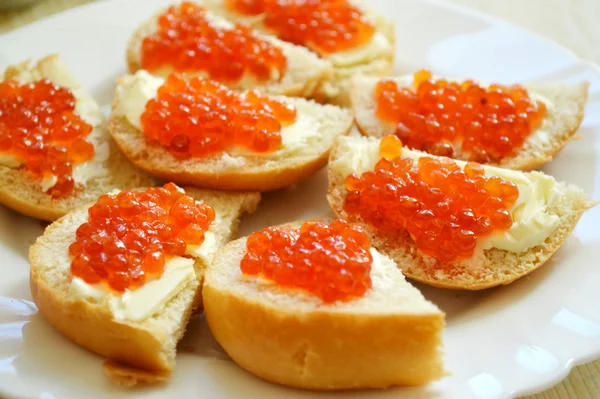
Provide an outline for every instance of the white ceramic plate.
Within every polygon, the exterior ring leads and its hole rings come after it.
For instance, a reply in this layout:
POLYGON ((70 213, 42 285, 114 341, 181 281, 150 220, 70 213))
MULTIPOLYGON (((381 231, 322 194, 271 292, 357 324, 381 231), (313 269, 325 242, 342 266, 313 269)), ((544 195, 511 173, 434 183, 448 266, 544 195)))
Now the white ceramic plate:
MULTIPOLYGON (((445 335, 446 363, 453 375, 426 387, 372 392, 318 394, 287 389, 264 382, 246 373, 230 361, 215 342, 202 319, 193 319, 180 350, 176 372, 169 384, 124 392, 111 385, 102 373, 101 358, 74 345, 55 331, 38 314, 29 294, 27 253, 29 245, 43 232, 40 223, 0 207, 0 396, 42 398, 102 398, 106 397, 175 398, 306 398, 310 397, 411 398, 499 398, 527 394, 547 388, 563 379, 575 364, 590 361, 600 355, 600 267, 600 208, 585 214, 574 233, 545 267, 510 286, 475 293, 438 290, 420 286, 426 296, 447 312, 447 329, 445 335)), ((582 186, 594 199, 600 199, 600 75, 595 66, 583 62, 555 44, 502 22, 468 11, 439 3, 414 0, 370 1, 396 24, 398 72, 410 72, 426 66, 436 73, 506 83, 532 80, 591 81, 590 99, 580 132, 581 140, 572 142, 545 170, 558 178, 582 186)), ((165 0, 111 0, 80 7, 2 36, 0 42, 0 68, 30 57, 37 58, 52 52, 59 52, 75 74, 103 106, 110 104, 116 78, 125 72, 125 43, 136 25, 154 12, 165 0)), ((328 214, 325 174, 321 172, 297 187, 265 196, 258 212, 243 223, 242 234, 267 225, 328 214)))

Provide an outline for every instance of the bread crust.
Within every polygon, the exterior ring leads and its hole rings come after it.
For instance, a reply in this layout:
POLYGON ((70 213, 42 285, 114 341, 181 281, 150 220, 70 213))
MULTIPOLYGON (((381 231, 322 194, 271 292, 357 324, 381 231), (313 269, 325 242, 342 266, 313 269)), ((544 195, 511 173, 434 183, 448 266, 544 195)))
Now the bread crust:
POLYGON ((329 185, 327 198, 331 207, 335 214, 363 227, 369 236, 373 246, 396 262, 406 277, 435 287, 462 290, 479 290, 509 284, 544 265, 570 235, 584 212, 596 204, 590 202, 581 190, 572 186, 561 185, 561 200, 551 210, 560 217, 559 226, 543 243, 520 254, 494 248, 485 250, 482 255, 472 259, 446 264, 420 252, 407 231, 400 231, 395 234, 382 234, 359 217, 345 212, 343 206, 347 191, 344 184, 344 178, 331 165, 347 150, 338 139, 331 153, 328 174, 329 185))
MULTIPOLYGON (((85 186, 77 184, 72 195, 65 198, 56 199, 41 190, 38 181, 23 168, 11 168, 0 164, 0 203, 22 214, 47 221, 53 221, 63 216, 68 212, 92 201, 100 195, 113 190, 154 185, 154 181, 150 176, 134 167, 120 152, 108 133, 105 119, 100 124, 95 126, 90 136, 100 143, 107 143, 109 150, 109 157, 103 164, 97 166, 107 169, 106 174, 87 182, 85 186)), ((18 79, 22 75, 30 74, 51 79, 55 83, 70 89, 79 89, 80 85, 76 82, 57 55, 49 55, 35 62, 28 60, 16 65, 9 66, 4 73, 2 80, 18 79)), ((85 93, 79 93, 88 100, 89 96, 85 93)))
MULTIPOLYGON (((85 218, 89 204, 69 213, 48 227, 30 249, 29 257, 31 265, 30 286, 33 299, 44 318, 60 332, 75 343, 110 360, 105 366, 106 373, 120 386, 132 386, 139 382, 157 382, 167 379, 175 366, 175 345, 182 338, 188 321, 195 310, 201 306, 201 289, 206 263, 198 257, 194 266, 197 278, 187 283, 177 295, 167 302, 161 312, 177 312, 172 315, 175 325, 164 325, 155 320, 149 323, 146 319, 139 321, 115 320, 105 303, 92 303, 85 300, 74 300, 67 295, 70 276, 67 249, 74 236, 74 231, 85 218)), ((260 199, 259 193, 243 193, 227 194, 187 188, 186 192, 197 200, 203 200, 211 204, 223 218, 219 225, 217 249, 231 239, 237 227, 239 217, 244 213, 249 213, 254 211, 260 199)))
MULTIPOLYGON (((333 66, 330 62, 319 58, 314 54, 302 47, 291 44, 256 32, 282 50, 287 59, 287 66, 285 72, 279 81, 270 81, 263 83, 254 82, 250 85, 243 82, 231 85, 232 88, 241 90, 250 89, 256 89, 274 95, 284 95, 292 97, 299 97, 312 98, 316 90, 324 82, 330 80, 334 73, 333 66)), ((139 26, 130 37, 126 51, 126 60, 129 72, 134 73, 142 68, 141 63, 141 43, 145 37, 155 32, 157 28, 157 21, 160 15, 166 11, 165 7, 139 26)), ((220 18, 209 11, 208 16, 213 19, 220 18)), ((185 74, 194 75, 192 71, 185 74)), ((172 71, 168 67, 165 71, 172 71)), ((162 77, 166 74, 161 72, 162 77)))
POLYGON ((218 255, 213 266, 208 269, 203 292, 206 318, 213 335, 235 362, 248 371, 266 380, 291 387, 322 390, 372 388, 383 388, 395 385, 419 385, 442 377, 444 373, 439 350, 445 315, 440 311, 421 314, 409 314, 389 312, 371 312, 334 311, 319 307, 309 310, 295 307, 293 302, 284 304, 268 298, 260 292, 250 295, 242 295, 234 290, 236 283, 223 276, 217 269, 238 267, 245 248, 246 239, 240 239, 228 244, 218 255))
POLYGON ((119 99, 116 95, 113 105, 113 110, 109 122, 109 131, 117 144, 128 159, 138 167, 157 177, 179 183, 214 189, 269 191, 292 185, 310 176, 326 165, 331 147, 336 136, 348 134, 353 124, 353 117, 348 111, 329 105, 320 105, 310 101, 298 98, 286 98, 286 100, 296 104, 304 104, 326 113, 319 118, 329 125, 322 133, 321 140, 313 146, 307 145, 302 154, 295 157, 286 157, 279 159, 257 156, 237 156, 235 163, 228 163, 224 155, 182 160, 177 159, 165 148, 147 143, 143 134, 124 117, 117 115, 114 111, 118 107, 119 99))
MULTIPOLYGON (((492 163, 488 165, 524 171, 534 170, 551 161, 574 136, 583 120, 585 105, 587 101, 589 82, 584 81, 576 84, 528 84, 524 86, 530 91, 550 99, 553 104, 554 111, 549 110, 548 119, 543 126, 544 130, 548 129, 549 136, 547 140, 540 141, 534 134, 529 136, 517 154, 511 157, 503 158, 499 163, 492 163)), ((372 97, 378 79, 361 77, 355 77, 352 82, 352 88, 350 92, 350 103, 355 115, 357 126, 362 134, 369 137, 382 137, 389 134, 393 134, 394 128, 391 124, 378 120, 375 114, 377 105, 372 97)), ((469 161, 466 157, 459 153, 454 158, 469 161)))

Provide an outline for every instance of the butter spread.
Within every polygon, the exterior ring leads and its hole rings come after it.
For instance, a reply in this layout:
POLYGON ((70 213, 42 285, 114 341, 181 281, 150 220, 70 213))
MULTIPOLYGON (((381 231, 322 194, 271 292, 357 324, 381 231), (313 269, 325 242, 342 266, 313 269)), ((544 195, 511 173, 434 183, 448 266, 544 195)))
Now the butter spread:
MULTIPOLYGON (((125 76, 117 90, 118 102, 114 111, 116 115, 125 117, 131 125, 142 131, 141 122, 141 116, 145 109, 146 103, 157 95, 158 88, 164 83, 164 79, 152 75, 141 69, 133 75, 125 76)), ((294 123, 281 129, 282 141, 282 148, 267 154, 252 153, 240 148, 234 148, 227 151, 231 155, 246 155, 261 156, 265 158, 277 158, 301 151, 312 141, 319 140, 320 136, 320 121, 310 112, 311 104, 299 101, 294 103, 297 110, 297 117, 294 123)))
MULTIPOLYGON (((559 216, 549 211, 555 204, 559 197, 559 190, 557 182, 551 177, 538 172, 526 173, 484 165, 485 176, 495 176, 511 181, 517 185, 519 192, 519 197, 510 211, 513 218, 513 224, 510 229, 495 233, 483 239, 478 240, 478 247, 482 249, 496 248, 518 253, 543 243, 546 238, 556 229, 559 223, 559 216)), ((354 137, 347 137, 344 142, 348 148, 343 155, 331 164, 332 168, 344 176, 354 173, 361 174, 368 170, 372 170, 379 159, 379 140, 354 137)), ((403 149, 401 155, 415 159, 429 155, 418 151, 403 149)), ((467 162, 455 161, 462 169, 467 162)))
POLYGON ((390 54, 392 50, 392 46, 388 39, 381 32, 375 32, 370 41, 363 45, 355 48, 326 55, 324 58, 332 62, 335 67, 350 67, 367 63, 372 60, 380 58, 383 55, 390 54))
POLYGON ((175 296, 191 281, 195 278, 194 259, 179 257, 173 257, 166 262, 163 274, 157 279, 148 282, 133 291, 128 289, 122 294, 115 293, 103 283, 95 284, 89 284, 77 277, 73 278, 69 287, 69 297, 75 300, 83 300, 100 304, 106 302, 113 316, 117 320, 139 321, 151 316, 157 312, 171 299, 175 296))

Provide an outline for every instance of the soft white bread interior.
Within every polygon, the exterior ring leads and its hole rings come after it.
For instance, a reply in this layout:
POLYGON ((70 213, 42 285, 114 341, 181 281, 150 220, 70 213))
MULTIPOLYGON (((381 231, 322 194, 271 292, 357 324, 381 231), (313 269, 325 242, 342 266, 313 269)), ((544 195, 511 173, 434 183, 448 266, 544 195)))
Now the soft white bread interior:
MULTIPOLYGON (((536 169, 548 162, 571 140, 578 129, 584 116, 584 110, 587 99, 589 82, 580 82, 575 84, 557 83, 531 83, 523 85, 533 98, 544 102, 547 108, 547 115, 541 126, 529 136, 521 148, 514 156, 505 158, 493 165, 511 169, 527 171, 536 169)), ((352 108, 355 114, 356 122, 361 132, 366 136, 381 137, 394 133, 395 125, 377 118, 376 114, 377 104, 374 96, 375 88, 380 79, 374 77, 358 76, 352 80, 351 99, 352 108)), ((413 81, 411 74, 406 76, 387 78, 396 82, 399 87, 412 87, 413 81)), ((458 159, 466 159, 463 154, 459 153, 454 156, 458 159)))
POLYGON ((338 139, 331 154, 328 169, 329 186, 328 200, 334 212, 339 216, 363 226, 368 234, 374 247, 394 260, 402 269, 405 276, 433 286, 444 288, 477 290, 510 283, 542 266, 558 249, 573 230, 585 210, 594 205, 587 198, 586 194, 579 188, 561 183, 557 183, 558 197, 548 205, 547 213, 558 217, 557 227, 543 242, 523 252, 515 252, 494 248, 477 250, 472 258, 451 263, 444 263, 421 253, 408 233, 404 230, 391 234, 383 234, 356 215, 348 214, 344 209, 344 203, 347 193, 344 181, 348 174, 339 160, 346 154, 358 151, 368 152, 378 148, 379 139, 360 137, 346 137, 338 139))
POLYGON ((134 75, 127 76, 121 79, 118 85, 109 124, 111 134, 125 155, 137 166, 160 178, 182 184, 215 189, 268 191, 292 185, 308 177, 324 166, 327 162, 329 152, 336 136, 347 134, 353 123, 353 117, 349 110, 330 105, 321 105, 311 100, 287 97, 276 97, 295 106, 297 110, 297 119, 295 123, 282 129, 283 146, 272 153, 257 155, 248 152, 224 153, 203 157, 193 157, 186 159, 178 159, 164 147, 149 144, 139 124, 139 114, 125 116, 117 110, 122 108, 121 103, 142 79, 159 79, 147 76, 143 70, 134 75))
MULTIPOLYGON (((365 1, 352 0, 352 3, 360 7, 367 17, 377 29, 371 44, 362 48, 353 49, 346 52, 337 53, 324 57, 333 63, 334 71, 333 76, 318 87, 314 96, 319 101, 344 106, 350 106, 350 87, 352 77, 357 75, 374 76, 380 77, 389 75, 393 68, 395 36, 393 24, 381 14, 367 7, 365 1)), ((264 15, 250 16, 243 15, 228 8, 225 0, 203 0, 203 4, 214 13, 223 16, 227 19, 236 22, 244 22, 249 23, 256 28, 267 33, 272 33, 263 23, 264 15)))
POLYGON ((113 190, 154 185, 153 179, 144 172, 134 167, 121 153, 108 133, 106 119, 94 101, 75 80, 58 56, 52 55, 35 62, 27 61, 7 68, 1 80, 16 80, 20 82, 33 82, 45 78, 60 86, 68 88, 74 93, 77 101, 76 110, 84 120, 92 125, 93 129, 87 139, 95 146, 96 156, 90 161, 74 168, 76 186, 73 194, 64 198, 56 199, 42 190, 40 180, 35 178, 22 167, 10 167, 0 163, 0 203, 26 215, 49 221, 55 220, 69 211, 92 201, 102 194, 113 190))
POLYGON ((211 205, 215 209, 216 218, 210 230, 214 235, 215 240, 203 258, 196 258, 194 266, 196 277, 154 314, 139 321, 117 320, 112 314, 105 298, 96 303, 90 300, 76 299, 69 295, 71 258, 68 253, 68 247, 75 239, 76 229, 87 220, 88 205, 73 211, 49 226, 30 249, 29 258, 31 263, 30 284, 32 296, 41 314, 59 331, 78 345, 108 358, 105 369, 115 382, 123 386, 132 386, 139 382, 153 382, 167 379, 175 365, 176 345, 183 335, 188 321, 194 311, 201 303, 200 289, 207 265, 218 250, 232 238, 242 214, 254 211, 260 199, 259 193, 227 193, 187 188, 186 193, 198 200, 211 205))
MULTIPOLYGON (((282 50, 287 60, 286 69, 282 76, 263 83, 249 77, 242 79, 236 83, 225 83, 232 88, 241 90, 256 89, 271 94, 311 98, 314 94, 316 89, 325 81, 330 80, 333 73, 333 67, 331 62, 320 58, 315 54, 303 47, 294 45, 260 33, 256 32, 257 36, 269 41, 282 50)), ((167 10, 163 9, 140 26, 133 34, 127 46, 127 63, 131 74, 142 68, 141 63, 141 49, 144 38, 157 32, 158 28, 158 17, 167 10)), ((218 27, 233 27, 232 23, 221 17, 207 11, 207 19, 214 22, 218 27)), ((151 73, 165 77, 173 71, 173 67, 165 67, 151 73)), ((188 71, 187 74, 194 75, 206 75, 199 71, 188 71)), ((202 6, 201 1, 196 2, 202 6)))
POLYGON ((301 290, 280 288, 277 284, 257 276, 244 276, 240 269, 240 263, 246 251, 246 237, 227 244, 206 271, 203 295, 205 313, 210 329, 217 340, 234 361, 249 372, 269 381, 293 387, 324 390, 341 389, 379 388, 397 385, 417 385, 441 378, 444 374, 441 348, 444 314, 434 305, 426 300, 417 289, 407 283, 401 272, 391 260, 383 256, 378 256, 371 269, 372 288, 362 297, 348 301, 325 304, 318 298, 301 290))

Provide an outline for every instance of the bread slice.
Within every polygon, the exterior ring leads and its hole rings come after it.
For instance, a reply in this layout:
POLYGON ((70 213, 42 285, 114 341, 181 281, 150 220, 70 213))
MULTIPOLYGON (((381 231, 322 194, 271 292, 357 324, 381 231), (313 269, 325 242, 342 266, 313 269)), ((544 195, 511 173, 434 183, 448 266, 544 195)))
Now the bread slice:
POLYGON ((139 382, 155 382, 168 378, 175 365, 176 345, 183 336, 188 320, 201 301, 200 289, 205 269, 217 250, 232 238, 242 214, 254 211, 261 197, 256 193, 226 193, 187 188, 187 194, 212 206, 217 216, 210 230, 215 234, 215 248, 211 251, 207 251, 204 258, 197 258, 194 266, 197 279, 191 281, 156 313, 149 317, 138 321, 116 320, 112 315, 105 300, 99 303, 71 298, 68 293, 71 279, 68 247, 74 241, 76 228, 87 220, 87 210, 90 204, 73 211, 49 226, 30 249, 29 257, 31 264, 30 284, 32 296, 41 314, 59 331, 72 341, 91 351, 106 357, 110 360, 105 366, 108 373, 120 386, 132 386, 139 382))
POLYGON ((443 263, 429 256, 423 255, 417 248, 413 240, 407 232, 403 230, 393 234, 383 234, 355 215, 347 214, 343 208, 347 192, 343 181, 347 175, 337 162, 343 155, 361 148, 364 154, 368 153, 379 146, 379 139, 360 137, 348 137, 337 140, 331 154, 328 172, 329 183, 328 200, 334 212, 339 216, 362 225, 370 237, 372 245, 384 254, 392 258, 401 268, 405 276, 433 286, 443 288, 477 290, 508 284, 542 266, 558 249, 573 230, 585 210, 595 205, 588 200, 586 194, 579 188, 561 183, 556 183, 559 194, 557 201, 552 201, 547 210, 549 214, 557 215, 560 219, 557 228, 540 244, 520 253, 494 248, 477 251, 472 258, 448 264, 443 263))
MULTIPOLYGON (((330 79, 333 73, 333 66, 329 61, 321 59, 315 54, 303 47, 294 45, 257 32, 257 36, 269 41, 282 50, 287 59, 287 64, 285 72, 281 77, 264 83, 251 79, 243 79, 234 84, 227 84, 232 88, 241 90, 256 89, 271 94, 311 98, 321 83, 330 79)), ((133 73, 142 68, 141 63, 141 48, 144 38, 156 32, 158 28, 158 19, 167 9, 163 9, 144 23, 133 33, 127 46, 127 63, 129 71, 133 73)), ((208 11, 207 18, 219 26, 234 26, 230 22, 208 11)), ((173 68, 166 66, 160 70, 151 72, 164 77, 173 72, 173 68)), ((201 71, 191 71, 187 74, 196 75, 206 75, 201 71)), ((197 1, 198 5, 202 5, 202 1, 197 1)))
POLYGON ((82 166, 88 175, 85 184, 76 184, 74 193, 68 197, 56 199, 42 190, 39 179, 35 178, 23 168, 14 168, 0 164, 0 203, 26 215, 48 221, 53 221, 70 211, 94 200, 102 194, 114 190, 153 185, 154 181, 150 176, 134 167, 121 153, 108 133, 106 121, 102 113, 91 97, 84 91, 71 75, 66 67, 57 55, 51 55, 34 62, 29 60, 7 68, 0 80, 16 80, 22 82, 30 82, 46 78, 58 85, 71 89, 75 94, 78 104, 86 113, 88 121, 94 127, 88 138, 96 148, 96 157, 82 166))
POLYGON ((441 357, 441 345, 444 315, 436 306, 426 300, 417 289, 411 286, 391 260, 381 256, 382 261, 373 263, 371 274, 373 286, 363 297, 344 302, 325 304, 318 298, 301 290, 283 289, 276 284, 259 277, 242 275, 239 264, 246 251, 246 237, 229 243, 216 257, 213 264, 207 269, 203 291, 206 318, 213 335, 235 362, 248 371, 266 380, 292 387, 324 390, 343 389, 382 388, 397 385, 417 385, 441 378, 445 374, 441 357))
MULTIPOLYGON (((498 163, 492 163, 491 165, 512 169, 527 171, 533 170, 552 160, 555 155, 571 140, 578 129, 584 116, 584 109, 587 99, 589 82, 580 82, 575 84, 553 83, 532 83, 523 85, 531 94, 541 99, 547 104, 548 114, 541 126, 529 136, 517 154, 503 159, 498 163)), ((374 97, 374 90, 379 78, 358 76, 352 81, 351 98, 352 108, 355 114, 357 126, 365 136, 381 137, 395 132, 395 124, 379 120, 376 115, 377 104, 374 97)), ((395 80, 399 87, 412 86, 412 76, 403 76, 394 78, 385 78, 395 80)), ((463 154, 457 153, 456 159, 466 159, 463 154)))
MULTIPOLYGON (((366 16, 377 27, 377 33, 381 35, 382 42, 381 46, 371 53, 366 53, 360 57, 354 56, 355 60, 350 62, 339 62, 339 54, 323 58, 332 61, 334 69, 333 77, 318 87, 314 96, 317 101, 346 106, 350 106, 350 86, 352 77, 360 75, 381 77, 389 75, 393 69, 395 38, 393 24, 384 16, 366 6, 367 2, 359 0, 350 0, 362 9, 366 16)), ((236 12, 227 7, 227 0, 203 0, 203 4, 212 12, 234 22, 245 22, 266 33, 272 33, 263 23, 262 15, 254 16, 247 16, 236 12)))
POLYGON ((122 78, 118 85, 110 121, 110 132, 125 155, 137 166, 160 178, 182 184, 215 189, 269 191, 294 184, 313 174, 327 163, 328 154, 336 136, 347 134, 353 123, 353 118, 350 112, 335 106, 318 104, 313 101, 300 98, 276 97, 296 106, 298 114, 297 123, 303 122, 303 130, 311 135, 303 141, 297 142, 293 145, 286 145, 286 127, 282 131, 284 145, 279 150, 265 155, 254 155, 250 153, 236 155, 225 153, 200 158, 194 157, 182 160, 175 157, 164 147, 149 144, 139 126, 133 125, 131 119, 118 112, 121 103, 128 90, 141 79, 150 79, 142 72, 122 78))

